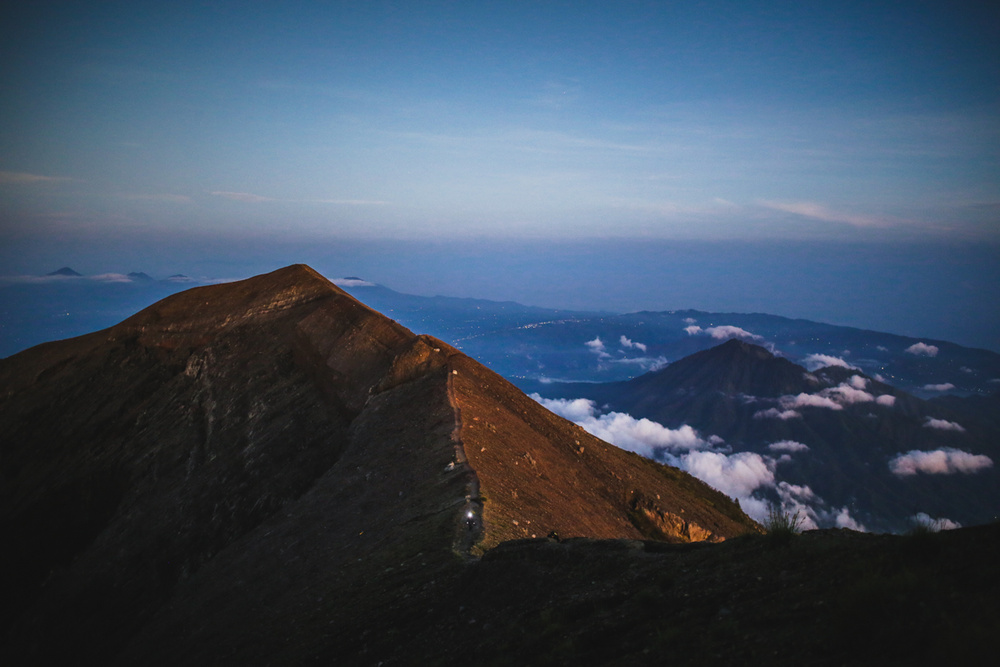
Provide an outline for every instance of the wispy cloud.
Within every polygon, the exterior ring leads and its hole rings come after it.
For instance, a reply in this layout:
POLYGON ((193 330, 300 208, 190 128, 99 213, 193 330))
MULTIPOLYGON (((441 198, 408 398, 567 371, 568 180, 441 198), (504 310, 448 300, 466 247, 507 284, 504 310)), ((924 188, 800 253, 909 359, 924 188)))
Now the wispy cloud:
POLYGON ((60 177, 21 172, 0 171, 0 184, 8 184, 21 185, 74 180, 67 177, 60 177))
POLYGON ((768 209, 789 213, 811 219, 827 222, 841 223, 861 228, 883 227, 895 225, 897 221, 888 218, 866 215, 860 215, 834 210, 822 204, 807 201, 785 202, 762 200, 758 204, 768 209))
POLYGON ((323 204, 353 206, 389 206, 390 202, 382 200, 324 198, 305 199, 291 198, 277 198, 259 195, 254 193, 226 191, 212 191, 207 194, 231 200, 249 203, 269 203, 273 202, 307 204, 323 204))
POLYGON ((792 419, 802 418, 802 414, 795 410, 790 409, 782 410, 774 407, 758 411, 753 414, 753 419, 778 419, 785 421, 792 419))
POLYGON ((939 430, 961 432, 965 432, 965 428, 956 422, 928 417, 924 423, 924 427, 939 430))
POLYGON ((220 197, 231 200, 251 203, 274 202, 280 200, 251 193, 224 191, 210 191, 209 195, 220 197))
POLYGON ((121 199, 136 201, 149 201, 179 203, 190 203, 193 201, 190 196, 167 193, 153 193, 149 194, 143 193, 124 193, 116 195, 121 199))
POLYGON ((390 202, 382 200, 345 199, 308 199, 304 200, 297 200, 306 203, 314 203, 353 206, 383 206, 390 205, 390 202))
POLYGON ((789 440, 782 440, 768 445, 768 450, 776 452, 795 452, 808 451, 809 447, 805 444, 789 440))
POLYGON ((621 335, 619 341, 622 348, 637 349, 644 353, 647 351, 647 346, 644 344, 639 342, 635 342, 625 336, 626 335, 621 335))
POLYGON ((944 392, 952 390, 956 388, 954 384, 948 382, 944 383, 927 384, 922 387, 925 391, 944 392))

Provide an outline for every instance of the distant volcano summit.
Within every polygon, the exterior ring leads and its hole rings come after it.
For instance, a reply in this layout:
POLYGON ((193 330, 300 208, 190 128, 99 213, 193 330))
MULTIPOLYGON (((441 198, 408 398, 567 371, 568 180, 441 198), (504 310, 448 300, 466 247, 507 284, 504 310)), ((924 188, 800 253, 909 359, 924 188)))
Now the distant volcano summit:
POLYGON ((47 276, 56 276, 77 277, 81 277, 82 275, 73 269, 69 267, 63 267, 47 274, 47 276))
POLYGON ((32 348, 0 361, 1 518, 6 544, 0 569, 5 592, 1 617, 10 657, 19 662, 84 661, 169 664, 181 661, 259 659, 310 627, 301 650, 310 654, 339 640, 315 628, 333 629, 345 636, 394 597, 391 583, 399 573, 420 570, 422 585, 506 540, 547 536, 717 542, 757 529, 731 500, 686 474, 610 446, 550 413, 484 366, 438 340, 412 332, 363 305, 305 265, 297 265, 243 281, 192 289, 166 298, 108 330, 32 348))

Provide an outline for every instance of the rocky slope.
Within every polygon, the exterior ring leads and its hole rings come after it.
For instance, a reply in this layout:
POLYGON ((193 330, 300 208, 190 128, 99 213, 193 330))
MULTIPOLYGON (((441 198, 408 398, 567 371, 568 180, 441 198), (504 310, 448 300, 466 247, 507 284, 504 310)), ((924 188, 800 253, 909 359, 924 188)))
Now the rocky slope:
POLYGON ((2 553, 4 656, 19 662, 84 661, 143 663, 300 661, 316 655, 338 655, 356 640, 358 627, 377 622, 406 595, 433 600, 438 582, 452 581, 467 560, 510 538, 536 536, 720 541, 757 529, 730 500, 683 473, 609 446, 541 408, 498 376, 436 339, 416 335, 353 299, 306 266, 294 266, 238 283, 197 288, 171 296, 106 331, 32 348, 0 361, 0 519, 7 544, 2 553))

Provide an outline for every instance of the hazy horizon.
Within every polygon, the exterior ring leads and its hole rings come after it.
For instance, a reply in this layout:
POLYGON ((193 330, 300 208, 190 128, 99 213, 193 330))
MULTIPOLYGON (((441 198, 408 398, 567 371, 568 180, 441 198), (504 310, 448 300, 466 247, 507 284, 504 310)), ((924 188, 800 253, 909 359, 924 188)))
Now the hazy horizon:
POLYGON ((331 279, 353 275, 403 293, 478 298, 567 310, 624 312, 691 309, 719 312, 760 312, 917 337, 938 339, 1000 352, 1000 312, 992 305, 1000 284, 998 247, 987 245, 874 244, 788 241, 646 241, 608 239, 553 243, 518 241, 473 242, 354 241, 323 244, 249 244, 226 249, 210 245, 175 252, 156 245, 126 254, 112 244, 98 254, 59 247, 37 248, 14 257, 0 251, 0 276, 40 275, 67 265, 86 275, 142 271, 160 279, 178 273, 205 280, 240 279, 295 263, 306 263, 331 279))
POLYGON ((1000 63, 1000 6, 980 3, 761 2, 321 3, 301 1, 282 3, 25 2, 5 8, 0 31, 0 274, 45 273, 68 263, 82 272, 137 271, 240 277, 303 261, 332 276, 356 274, 404 292, 504 299, 559 308, 756 310, 1000 349, 996 294, 1000 292, 1000 63))

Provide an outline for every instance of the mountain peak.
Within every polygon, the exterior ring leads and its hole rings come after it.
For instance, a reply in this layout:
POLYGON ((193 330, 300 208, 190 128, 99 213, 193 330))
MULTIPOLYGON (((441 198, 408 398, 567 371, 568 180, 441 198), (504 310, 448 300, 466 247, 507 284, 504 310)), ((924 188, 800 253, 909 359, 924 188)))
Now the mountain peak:
POLYGON ((298 264, 240 281, 197 287, 170 296, 145 309, 113 328, 121 332, 138 330, 148 333, 207 335, 220 328, 251 320, 266 319, 286 310, 325 298, 342 298, 355 300, 307 265, 298 264))
POLYGON ((67 266, 68 267, 63 267, 47 274, 47 276, 58 276, 77 277, 81 277, 82 275, 73 269, 67 266))
POLYGON ((316 608, 316 598, 347 602, 321 614, 358 613, 372 581, 390 582, 400 568, 457 572, 456 553, 470 558, 505 540, 544 536, 719 541, 758 529, 733 501, 692 477, 608 444, 554 415, 487 368, 439 340, 418 335, 362 304, 305 265, 295 265, 246 280, 194 288, 168 297, 110 329, 25 350, 0 361, 0 431, 11 436, 0 442, 5 477, 0 512, 6 537, 19 548, 0 559, 0 627, 10 623, 9 637, 30 637, 19 649, 41 653, 22 663, 54 663, 66 647, 103 664, 130 642, 156 637, 176 646, 176 626, 196 616, 201 627, 260 634, 273 631, 275 618, 296 619, 295 610, 316 608))
POLYGON ((777 357, 763 347, 737 339, 731 339, 710 349, 701 351, 679 360, 660 370, 652 372, 631 381, 644 392, 659 387, 661 391, 682 389, 689 392, 720 392, 731 395, 742 394, 765 397, 799 392, 806 386, 805 369, 781 357, 777 357))

